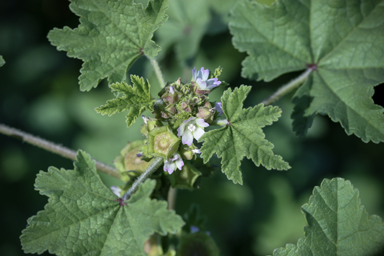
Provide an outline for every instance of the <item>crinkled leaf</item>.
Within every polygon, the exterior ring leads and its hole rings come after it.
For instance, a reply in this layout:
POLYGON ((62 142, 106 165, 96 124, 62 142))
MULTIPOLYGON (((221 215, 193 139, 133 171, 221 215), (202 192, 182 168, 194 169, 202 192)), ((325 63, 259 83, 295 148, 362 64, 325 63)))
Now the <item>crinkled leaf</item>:
POLYGON ((215 152, 220 159, 221 157, 222 171, 228 176, 226 177, 236 183, 242 184, 242 175, 240 169, 241 160, 245 157, 252 160, 256 166, 262 165, 268 169, 286 170, 290 168, 289 164, 282 160, 282 157, 273 153, 273 144, 265 139, 265 135, 262 130, 263 126, 270 125, 281 116, 281 110, 277 107, 267 106, 266 108, 262 103, 252 108, 243 109, 243 102, 252 87, 243 85, 232 92, 231 89, 226 90, 221 98, 223 111, 226 118, 230 121, 230 125, 210 131, 205 133, 200 140, 204 142, 201 151, 201 156, 206 164, 215 152))
POLYGON ((325 179, 320 186, 315 188, 308 204, 305 204, 302 208, 307 220, 308 226, 305 227, 306 238, 299 240, 297 245, 289 244, 284 248, 275 249, 273 256, 293 255, 298 256, 309 256, 313 255, 322 256, 369 256, 384 250, 384 223, 380 217, 374 215, 368 216, 367 212, 360 202, 358 190, 353 188, 351 183, 341 178, 336 178, 331 180, 325 179))
POLYGON ((205 0, 196 0, 192 1, 188 0, 171 0, 167 13, 169 17, 168 21, 156 32, 159 39, 158 43, 164 50, 175 44, 175 52, 180 60, 185 60, 194 56, 197 52, 201 40, 206 30, 211 17, 209 7, 209 1, 205 0))
POLYGON ((112 91, 116 93, 116 99, 108 100, 106 104, 97 108, 96 107, 96 111, 104 115, 106 114, 110 116, 116 113, 129 110, 126 118, 126 122, 128 127, 132 125, 139 116, 146 110, 151 110, 155 101, 151 99, 150 90, 150 86, 149 81, 134 75, 131 75, 132 86, 125 83, 117 83, 110 85, 112 91))
POLYGON ((317 66, 317 70, 313 71, 308 80, 294 97, 293 101, 296 105, 294 113, 294 130, 299 134, 304 135, 311 123, 315 113, 328 114, 332 120, 340 122, 348 135, 355 134, 365 142, 372 141, 376 143, 384 140, 384 121, 383 108, 375 104, 371 98, 374 92, 373 87, 384 81, 384 23, 382 18, 384 11, 384 0, 365 1, 361 0, 342 1, 338 0, 325 2, 305 0, 299 1, 280 0, 270 8, 252 1, 243 1, 238 4, 232 13, 230 25, 231 32, 234 36, 233 43, 241 51, 245 51, 250 55, 244 60, 242 75, 248 77, 269 81, 285 73, 305 69, 309 63, 317 66))
POLYGON ((4 65, 5 63, 5 62, 2 56, 0 54, 0 67, 4 65))
POLYGON ((151 200, 149 197, 155 186, 155 181, 149 180, 142 184, 137 192, 124 203, 103 184, 96 171, 95 165, 90 156, 79 150, 75 164, 75 170, 67 170, 50 167, 48 172, 40 172, 37 177, 35 187, 41 194, 49 197, 48 203, 43 211, 39 212, 28 220, 28 227, 22 231, 21 241, 24 252, 29 253, 41 253, 47 250, 51 253, 59 255, 144 255, 144 243, 154 231, 164 236, 167 233, 176 233, 181 229, 183 222, 181 218, 172 211, 167 210, 167 203, 163 201, 151 200))
POLYGON ((84 60, 79 79, 80 87, 81 91, 87 91, 97 86, 101 79, 108 78, 109 83, 122 82, 125 78, 126 72, 139 57, 144 54, 150 58, 154 58, 160 50, 160 47, 151 40, 154 32, 166 21, 167 17, 165 13, 168 6, 168 0, 150 0, 145 10, 141 4, 135 4, 133 0, 95 0, 91 1, 85 0, 71 0, 70 8, 74 13, 80 17, 80 24, 78 28, 72 29, 65 27, 62 29, 54 29, 47 35, 52 45, 57 46, 57 49, 67 51, 68 56, 84 60))

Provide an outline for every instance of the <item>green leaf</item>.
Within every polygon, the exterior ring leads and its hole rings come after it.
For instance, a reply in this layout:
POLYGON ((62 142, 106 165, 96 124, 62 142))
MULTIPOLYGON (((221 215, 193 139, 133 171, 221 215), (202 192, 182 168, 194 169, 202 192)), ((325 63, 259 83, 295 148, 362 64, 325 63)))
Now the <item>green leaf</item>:
POLYGON ((192 1, 188 0, 172 0, 167 13, 169 17, 168 21, 156 32, 159 39, 158 43, 164 50, 175 44, 175 50, 177 57, 181 60, 186 60, 192 57, 197 53, 200 42, 206 30, 211 17, 209 6, 209 1, 205 0, 196 0, 192 1))
POLYGON ((28 220, 28 227, 22 231, 21 241, 24 252, 40 254, 47 250, 52 254, 63 255, 146 255, 143 249, 145 240, 155 232, 164 235, 168 233, 176 233, 181 229, 183 222, 181 218, 172 211, 167 210, 167 203, 163 201, 151 200, 149 197, 156 184, 154 180, 147 180, 131 198, 124 202, 115 195, 102 182, 96 171, 95 165, 90 156, 79 150, 75 164, 75 170, 67 170, 50 167, 48 172, 40 172, 37 177, 35 187, 41 194, 49 197, 48 203, 43 211, 39 212, 28 220))
POLYGON ((77 58, 84 61, 79 79, 80 87, 81 91, 89 91, 93 87, 97 87, 98 83, 104 78, 108 78, 109 83, 122 82, 125 78, 126 72, 139 57, 144 54, 150 58, 154 58, 160 50, 160 47, 151 40, 154 32, 166 21, 167 17, 165 13, 168 6, 168 0, 150 0, 145 10, 141 4, 135 4, 133 0, 95 0, 91 1, 85 0, 71 0, 70 8, 74 13, 80 17, 80 24, 78 28, 72 29, 65 27, 62 29, 54 29, 47 35, 52 45, 57 46, 57 49, 66 51, 69 57, 77 58))
POLYGON ((311 123, 315 113, 327 114, 334 122, 340 122, 348 135, 353 134, 359 137, 365 142, 372 141, 376 143, 384 140, 384 121, 383 108, 373 103, 372 97, 375 86, 384 81, 384 60, 383 56, 384 48, 384 23, 382 17, 384 10, 384 0, 367 1, 359 0, 344 1, 338 0, 328 2, 303 0, 299 1, 280 0, 270 8, 252 1, 241 1, 232 12, 230 27, 235 47, 241 51, 246 51, 249 55, 243 62, 242 76, 246 77, 269 81, 285 73, 305 69, 310 65, 318 69, 313 71, 301 90, 295 94, 293 101, 296 105, 294 113, 294 130, 299 134, 304 135, 311 123))
POLYGON ((243 109, 243 102, 252 87, 242 85, 241 87, 234 89, 233 94, 231 89, 226 90, 221 98, 223 111, 230 124, 221 128, 207 132, 199 139, 204 142, 201 151, 201 156, 206 164, 215 152, 220 159, 221 157, 222 171, 228 176, 226 177, 236 183, 242 184, 242 175, 240 169, 241 160, 245 157, 252 160, 256 166, 262 165, 269 170, 271 169, 286 170, 290 168, 289 164, 282 160, 282 157, 273 153, 273 144, 266 140, 262 128, 267 125, 271 125, 275 121, 281 116, 281 110, 277 107, 267 106, 266 108, 262 103, 252 108, 243 109))
POLYGON ((2 56, 0 54, 0 67, 4 65, 5 63, 5 62, 2 56))
POLYGON ((338 256, 358 256, 373 255, 384 248, 384 223, 380 217, 374 215, 368 216, 367 212, 360 202, 358 190, 353 188, 351 183, 341 178, 336 178, 331 180, 325 179, 320 186, 315 188, 308 204, 305 204, 302 208, 307 220, 308 226, 305 227, 306 238, 299 240, 297 245, 289 244, 284 248, 275 249, 273 256, 293 255, 297 256, 301 255, 306 256, 316 255, 321 256, 327 256, 331 255, 338 256))
POLYGON ((112 91, 116 93, 116 99, 108 100, 106 104, 94 109, 99 113, 103 115, 108 114, 106 115, 112 116, 113 114, 122 112, 128 110, 128 113, 126 117, 126 122, 128 127, 132 125, 139 116, 146 110, 151 110, 155 101, 156 100, 152 100, 150 93, 150 86, 149 81, 134 75, 131 75, 131 81, 133 85, 131 86, 125 83, 117 83, 110 85, 112 91))

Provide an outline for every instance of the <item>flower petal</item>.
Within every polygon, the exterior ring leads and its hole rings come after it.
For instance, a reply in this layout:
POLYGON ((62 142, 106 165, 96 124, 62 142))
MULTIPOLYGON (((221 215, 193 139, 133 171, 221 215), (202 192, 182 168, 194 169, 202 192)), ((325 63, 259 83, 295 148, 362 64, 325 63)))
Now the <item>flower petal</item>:
POLYGON ((182 143, 184 144, 188 144, 186 145, 191 146, 193 141, 193 136, 191 132, 190 131, 186 131, 186 133, 185 131, 182 137, 182 143))
POLYGON ((196 140, 199 140, 201 136, 205 133, 203 129, 199 128, 198 128, 194 131, 193 135, 196 140))
POLYGON ((182 170, 182 168, 184 165, 184 163, 182 159, 180 157, 179 159, 175 161, 175 163, 178 169, 181 170, 182 170))
POLYGON ((209 75, 209 69, 207 69, 205 70, 203 66, 201 69, 201 76, 202 80, 206 81, 208 79, 209 75))
POLYGON ((197 75, 196 72, 196 68, 195 66, 192 72, 192 76, 194 81, 196 81, 197 77, 195 76, 197 75))
POLYGON ((195 124, 196 123, 198 127, 208 127, 209 125, 209 124, 205 122, 203 118, 199 118, 195 120, 195 124))

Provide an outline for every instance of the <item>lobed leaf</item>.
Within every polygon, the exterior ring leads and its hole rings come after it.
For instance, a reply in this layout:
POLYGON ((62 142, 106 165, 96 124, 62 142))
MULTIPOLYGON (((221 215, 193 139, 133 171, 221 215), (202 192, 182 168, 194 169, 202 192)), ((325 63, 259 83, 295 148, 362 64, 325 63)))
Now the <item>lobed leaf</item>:
POLYGON ((128 127, 132 125, 139 116, 146 110, 151 110, 155 101, 156 100, 152 100, 150 93, 150 86, 149 81, 134 75, 131 75, 131 81, 133 85, 131 86, 125 83, 117 83, 110 85, 112 91, 116 93, 116 99, 108 100, 106 104, 95 109, 99 113, 103 115, 108 115, 110 116, 116 113, 118 113, 129 110, 126 118, 126 122, 128 127))
POLYGON ((252 160, 256 166, 262 165, 269 170, 271 169, 286 170, 290 168, 289 164, 282 159, 282 157, 273 153, 273 144, 266 139, 262 129, 265 125, 270 125, 280 117, 282 111, 277 107, 264 107, 263 103, 251 108, 243 109, 243 102, 252 87, 242 85, 241 87, 234 89, 233 94, 231 89, 226 90, 221 99, 223 112, 230 124, 221 128, 207 132, 199 139, 204 142, 201 151, 201 156, 206 164, 215 152, 220 159, 221 157, 222 171, 228 176, 226 177, 236 183, 242 184, 242 175, 240 169, 241 160, 245 157, 252 160))
POLYGON ((102 182, 96 171, 95 165, 90 156, 83 151, 79 151, 77 157, 74 170, 67 170, 50 167, 48 172, 40 172, 37 177, 35 187, 41 194, 49 197, 48 203, 43 211, 39 212, 28 220, 28 227, 22 231, 21 240, 22 246, 25 253, 36 253, 40 254, 47 250, 54 255, 146 255, 144 251, 144 243, 154 231, 164 236, 167 233, 176 233, 181 229, 183 222, 181 218, 172 211, 167 209, 167 203, 163 201, 152 200, 149 198, 156 184, 154 180, 147 180, 131 198, 124 202, 115 195, 102 182))
POLYGON ((381 218, 374 215, 368 216, 367 212, 360 202, 358 190, 353 188, 351 183, 341 178, 336 178, 331 180, 325 179, 320 186, 315 188, 308 204, 305 204, 302 208, 307 220, 308 226, 305 227, 305 238, 299 240, 297 245, 289 244, 284 248, 278 248, 273 253, 274 256, 292 255, 299 256, 309 256, 313 255, 324 256, 332 255, 337 256, 367 256, 382 252, 384 248, 384 224, 381 218))
POLYGON ((294 1, 284 0, 279 0, 271 7, 259 4, 254 1, 242 1, 237 4, 232 13, 230 25, 234 46, 241 51, 246 51, 249 55, 243 62, 242 76, 246 77, 269 81, 285 73, 305 69, 309 66, 315 67, 308 80, 294 95, 293 101, 296 106, 293 115, 293 128, 298 135, 304 135, 312 123, 315 113, 326 114, 334 121, 340 123, 348 135, 354 134, 365 142, 372 141, 376 143, 384 140, 384 122, 383 107, 374 104, 372 98, 374 87, 384 81, 384 32, 384 23, 381 16, 384 11, 384 0, 367 1, 359 0, 344 1, 340 0, 326 2, 311 0, 294 1))
POLYGON ((112 0, 108 1, 100 0, 71 0, 70 9, 81 18, 79 27, 72 29, 65 27, 62 29, 54 29, 47 35, 52 45, 57 46, 57 49, 67 51, 67 56, 80 59, 84 61, 79 79, 80 87, 81 91, 88 91, 97 86, 102 79, 108 78, 109 83, 122 82, 126 76, 126 72, 138 58, 144 54, 150 58, 154 58, 161 49, 155 42, 151 40, 155 31, 166 21, 167 17, 165 13, 168 6, 168 0, 150 0, 145 10, 141 4, 137 4, 132 0, 112 0))

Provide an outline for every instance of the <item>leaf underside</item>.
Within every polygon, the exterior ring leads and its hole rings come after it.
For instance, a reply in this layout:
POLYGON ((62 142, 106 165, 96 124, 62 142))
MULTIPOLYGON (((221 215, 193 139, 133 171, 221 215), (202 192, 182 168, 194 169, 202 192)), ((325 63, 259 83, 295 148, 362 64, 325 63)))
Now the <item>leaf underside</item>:
POLYGON ((80 24, 77 28, 73 29, 66 27, 62 29, 54 29, 48 34, 48 38, 52 45, 57 46, 58 50, 67 51, 67 56, 80 59, 84 61, 79 79, 80 89, 83 91, 88 91, 97 86, 102 79, 107 78, 109 83, 123 82, 126 76, 126 72, 138 58, 144 54, 150 58, 154 58, 160 50, 160 47, 151 40, 155 31, 166 21, 167 17, 165 13, 168 6, 168 0, 150 0, 145 10, 141 4, 137 4, 132 0, 95 0, 91 1, 85 0, 71 0, 70 10, 80 17, 80 24))
POLYGON ((376 143, 384 140, 384 122, 383 107, 374 104, 372 97, 374 93, 374 86, 384 82, 384 43, 384 23, 382 17, 384 10, 384 0, 367 1, 361 0, 342 1, 338 0, 328 2, 305 0, 300 1, 278 0, 271 8, 252 1, 240 1, 232 12, 230 24, 230 30, 233 35, 233 43, 238 50, 247 52, 249 56, 243 61, 243 68, 242 75, 246 77, 269 81, 285 73, 306 69, 308 65, 316 65, 317 69, 311 73, 310 77, 295 94, 293 100, 295 107, 292 117, 294 119, 293 128, 297 134, 303 136, 311 125, 314 115, 318 113, 327 115, 334 121, 340 123, 348 135, 354 134, 366 142, 372 141, 376 143))
POLYGON ((297 245, 289 244, 284 248, 279 248, 273 251, 273 256, 310 256, 314 255, 321 256, 368 256, 377 255, 384 252, 384 224, 382 220, 379 216, 373 215, 369 216, 367 212, 360 202, 358 190, 353 188, 351 183, 341 178, 336 178, 331 180, 325 179, 320 186, 315 188, 308 204, 305 204, 302 208, 308 224, 305 228, 305 238, 298 241, 297 245))
POLYGON ((128 127, 132 125, 139 116, 146 110, 152 110, 155 101, 151 99, 150 90, 150 86, 149 81, 134 75, 131 75, 132 86, 125 83, 117 83, 110 85, 112 91, 116 93, 116 99, 108 100, 106 104, 95 109, 97 112, 103 115, 111 115, 125 111, 129 111, 126 117, 126 122, 128 127))
POLYGON ((264 107, 263 103, 251 108, 243 109, 243 102, 252 87, 243 85, 232 92, 231 89, 226 90, 221 99, 225 118, 230 121, 230 125, 225 126, 225 127, 207 132, 203 135, 200 141, 204 141, 201 151, 201 156, 206 163, 216 153, 219 158, 221 158, 222 172, 226 174, 228 179, 236 183, 242 184, 242 175, 240 169, 241 160, 245 157, 252 160, 256 166, 262 165, 268 169, 286 170, 290 168, 289 164, 282 160, 282 157, 273 153, 273 144, 266 139, 262 129, 265 125, 270 125, 280 117, 282 111, 277 107, 264 107))
POLYGON ((43 211, 39 212, 28 220, 28 227, 22 231, 21 240, 22 246, 25 253, 41 253, 47 250, 51 253, 58 255, 146 255, 144 251, 144 243, 154 231, 164 236, 167 233, 176 233, 181 229, 183 222, 181 218, 172 211, 167 210, 167 203, 163 201, 151 200, 149 197, 156 184, 154 180, 148 180, 140 186, 139 190, 128 200, 123 202, 106 187, 102 182, 96 171, 95 165, 90 156, 79 150, 75 164, 75 170, 67 170, 50 167, 48 172, 40 172, 37 177, 35 187, 41 194, 49 197, 48 203, 43 211))

